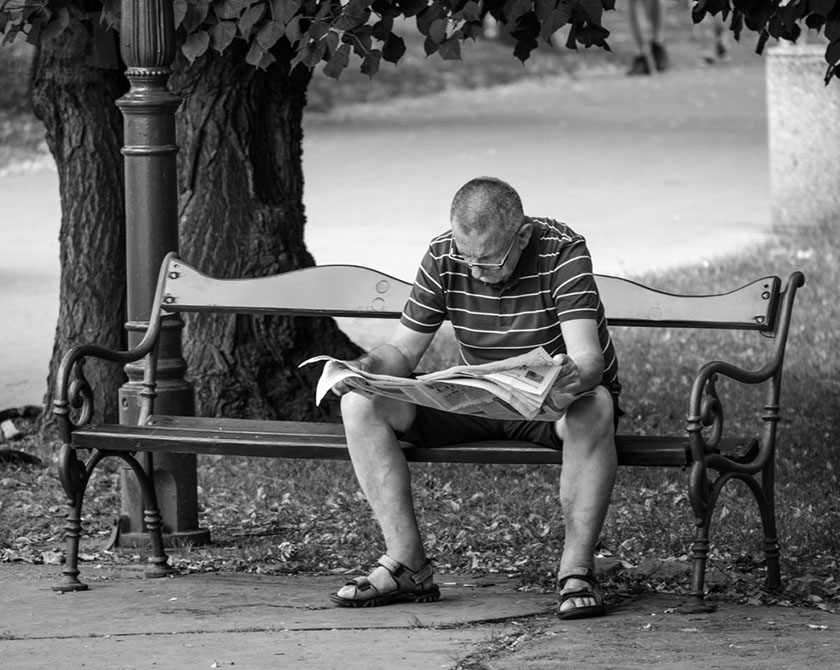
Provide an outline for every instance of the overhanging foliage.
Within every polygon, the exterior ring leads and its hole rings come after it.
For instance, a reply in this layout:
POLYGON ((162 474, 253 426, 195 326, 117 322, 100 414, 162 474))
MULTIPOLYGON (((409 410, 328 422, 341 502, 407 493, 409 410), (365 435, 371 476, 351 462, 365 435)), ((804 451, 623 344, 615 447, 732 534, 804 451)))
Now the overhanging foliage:
POLYGON ((695 23, 700 23, 708 14, 721 16, 730 22, 729 27, 735 38, 739 39, 744 27, 760 35, 755 52, 762 54, 769 37, 794 42, 798 40, 804 28, 818 33, 822 31, 829 42, 826 48, 825 58, 828 65, 825 77, 826 85, 837 73, 837 67, 840 62, 840 2, 836 0, 773 0, 769 2, 764 0, 693 0, 692 17, 695 23))
MULTIPOLYGON (((191 62, 211 49, 223 53, 236 39, 248 42, 247 63, 264 70, 277 61, 277 45, 291 46, 294 57, 283 66, 314 68, 322 64, 325 75, 336 78, 356 59, 363 74, 374 76, 383 61, 397 63, 406 51, 405 42, 394 29, 404 25, 397 20, 414 18, 417 30, 425 37, 424 50, 448 60, 461 59, 461 42, 479 37, 487 15, 505 24, 515 41, 514 55, 524 63, 540 42, 552 43, 558 32, 568 26, 564 43, 570 48, 597 46, 608 50, 609 31, 602 25, 603 12, 614 8, 615 0, 174 0, 175 21, 183 53, 191 62)), ((698 23, 708 15, 722 15, 737 40, 745 27, 759 35, 757 51, 761 53, 769 37, 796 42, 804 29, 823 33, 828 41, 826 83, 835 75, 840 58, 840 0, 693 0, 693 19, 698 23)), ((68 57, 95 50, 95 21, 111 27, 119 24, 119 0, 1 0, 0 5, 0 33, 5 34, 4 43, 23 33, 32 44, 42 39, 62 39, 68 57)))

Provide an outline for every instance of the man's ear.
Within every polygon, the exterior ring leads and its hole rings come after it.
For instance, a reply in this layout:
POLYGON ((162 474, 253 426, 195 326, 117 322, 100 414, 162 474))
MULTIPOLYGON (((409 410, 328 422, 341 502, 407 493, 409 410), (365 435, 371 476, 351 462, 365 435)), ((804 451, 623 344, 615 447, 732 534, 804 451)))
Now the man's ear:
POLYGON ((530 221, 526 221, 520 228, 518 233, 519 239, 519 245, 520 249, 524 249, 528 244, 534 228, 534 224, 530 221))

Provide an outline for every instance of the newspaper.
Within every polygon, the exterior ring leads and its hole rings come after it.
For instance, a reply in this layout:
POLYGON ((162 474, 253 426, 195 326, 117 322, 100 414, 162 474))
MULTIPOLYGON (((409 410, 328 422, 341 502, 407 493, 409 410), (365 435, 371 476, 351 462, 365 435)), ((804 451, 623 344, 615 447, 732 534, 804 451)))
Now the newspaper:
POLYGON ((555 391, 553 385, 561 369, 542 347, 521 355, 500 361, 477 365, 462 365, 412 378, 390 376, 366 372, 347 363, 329 356, 317 356, 304 361, 300 366, 322 361, 326 362, 316 389, 316 405, 338 382, 343 382, 358 392, 368 395, 378 395, 398 400, 448 411, 498 419, 521 419, 554 421, 562 417, 566 409, 579 395, 555 391))

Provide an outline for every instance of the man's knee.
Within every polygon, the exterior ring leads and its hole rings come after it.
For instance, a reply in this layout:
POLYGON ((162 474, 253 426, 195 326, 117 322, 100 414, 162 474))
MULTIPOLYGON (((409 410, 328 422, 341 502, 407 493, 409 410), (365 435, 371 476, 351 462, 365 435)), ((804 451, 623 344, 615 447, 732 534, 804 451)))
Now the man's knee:
POLYGON ((346 430, 350 431, 357 428, 364 431, 376 425, 387 426, 394 430, 405 431, 414 417, 413 406, 378 396, 366 396, 359 393, 351 392, 341 396, 341 408, 342 420, 346 430))
POLYGON ((345 426, 349 425, 353 425, 366 422, 376 416, 377 412, 376 405, 373 398, 354 392, 344 394, 341 398, 341 415, 345 426))
POLYGON ((563 432, 561 436, 565 443, 571 441, 582 441, 600 443, 611 440, 614 434, 614 403, 610 393, 604 386, 599 386, 594 389, 595 393, 580 399, 569 408, 563 421, 563 432))

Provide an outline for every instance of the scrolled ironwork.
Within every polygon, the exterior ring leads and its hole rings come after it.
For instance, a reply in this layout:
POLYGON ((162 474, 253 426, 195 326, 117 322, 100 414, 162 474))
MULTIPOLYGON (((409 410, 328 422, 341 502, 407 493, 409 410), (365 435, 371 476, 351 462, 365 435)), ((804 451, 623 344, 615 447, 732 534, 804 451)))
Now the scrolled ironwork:
POLYGON ((87 379, 84 374, 84 361, 78 361, 74 367, 75 378, 71 382, 68 391, 68 401, 71 407, 78 411, 69 413, 68 419, 74 427, 77 427, 89 423, 93 415, 94 407, 93 391, 87 379))
POLYGON ((707 452, 716 450, 720 443, 723 434, 724 418, 723 406, 716 388, 717 374, 712 374, 705 384, 703 400, 701 405, 700 420, 706 431, 700 433, 704 443, 704 447, 707 452))
POLYGON ((68 444, 71 439, 70 435, 77 428, 89 422, 93 416, 94 408, 94 398, 92 389, 84 373, 84 358, 79 358, 72 361, 70 365, 63 366, 59 375, 60 381, 53 404, 53 412, 56 416, 61 437, 64 444, 68 444))

